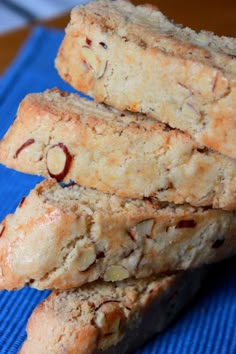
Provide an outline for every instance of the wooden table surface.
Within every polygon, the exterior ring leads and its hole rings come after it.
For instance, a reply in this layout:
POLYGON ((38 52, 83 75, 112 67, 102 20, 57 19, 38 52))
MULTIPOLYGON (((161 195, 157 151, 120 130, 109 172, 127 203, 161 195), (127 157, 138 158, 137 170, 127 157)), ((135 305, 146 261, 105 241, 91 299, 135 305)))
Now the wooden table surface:
MULTIPOLYGON (((236 0, 150 0, 146 1, 138 0, 133 0, 135 4, 149 2, 158 6, 165 15, 177 22, 197 30, 203 29, 212 31, 219 35, 236 36, 236 0)), ((0 74, 2 74, 15 56, 23 42, 27 37, 35 23, 34 23, 25 28, 2 35, 0 35, 0 74)), ((69 20, 69 14, 67 14, 58 18, 45 21, 39 23, 52 27, 64 29, 69 20)))

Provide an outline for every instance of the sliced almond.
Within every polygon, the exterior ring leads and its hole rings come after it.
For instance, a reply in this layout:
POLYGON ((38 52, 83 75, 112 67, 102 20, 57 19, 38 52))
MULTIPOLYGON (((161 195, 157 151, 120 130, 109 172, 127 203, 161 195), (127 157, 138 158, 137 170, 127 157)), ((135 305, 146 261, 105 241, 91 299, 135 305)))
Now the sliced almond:
POLYGON ((102 78, 104 75, 107 69, 108 61, 104 61, 106 62, 101 62, 100 69, 99 67, 99 72, 97 73, 97 77, 96 77, 98 80, 102 78))
POLYGON ((102 333, 105 334, 116 332, 119 328, 120 320, 120 318, 123 313, 119 305, 119 302, 115 301, 106 301, 105 303, 101 304, 97 310, 96 311, 96 323, 99 328, 101 328, 102 333))
POLYGON ((22 144, 15 153, 13 157, 15 160, 18 156, 22 151, 23 150, 34 143, 35 143, 35 139, 31 138, 29 139, 22 144))
POLYGON ((100 334, 99 341, 98 345, 101 350, 105 350, 109 348, 121 339, 123 332, 125 321, 125 317, 124 312, 117 302, 109 301, 102 304, 96 312, 95 322, 96 326, 100 329, 100 334))
POLYGON ((79 252, 78 259, 78 267, 79 271, 84 271, 88 270, 88 269, 91 265, 95 263, 96 259, 96 254, 94 249, 92 246, 81 250, 81 252, 79 252))
POLYGON ((94 53, 89 47, 85 46, 81 48, 82 56, 83 54, 84 59, 89 66, 97 73, 100 67, 100 61, 97 55, 94 54, 94 53))
POLYGON ((87 46, 84 46, 81 48, 82 54, 87 65, 89 67, 94 71, 96 75, 96 79, 101 79, 104 75, 107 68, 107 66, 108 62, 106 61, 101 60, 92 50, 91 48, 87 46))
POLYGON ((181 113, 184 119, 185 117, 189 122, 190 120, 196 122, 200 121, 201 117, 200 111, 198 109, 196 105, 196 104, 193 103, 192 100, 187 100, 183 105, 181 113))
POLYGON ((62 143, 59 143, 49 148, 46 158, 48 172, 51 177, 55 178, 59 181, 63 180, 63 179, 68 172, 70 167, 72 157, 71 156, 67 147, 62 143))
POLYGON ((112 265, 114 266, 110 266, 106 271, 104 275, 104 280, 107 281, 112 281, 112 282, 116 281, 120 281, 129 277, 129 273, 128 270, 123 267, 119 265, 112 265))
POLYGON ((18 208, 21 208, 23 205, 25 201, 26 197, 25 196, 23 197, 22 198, 18 206, 18 208))
POLYGON ((228 80, 224 75, 217 70, 212 82, 212 91, 217 99, 218 99, 227 93, 231 89, 229 88, 230 86, 228 80))
POLYGON ((5 226, 2 224, 0 224, 0 237, 1 237, 5 229, 5 226))
POLYGON ((152 232, 152 229, 154 224, 154 220, 152 219, 147 219, 149 220, 145 220, 136 225, 136 231, 141 237, 144 236, 150 236, 152 232))

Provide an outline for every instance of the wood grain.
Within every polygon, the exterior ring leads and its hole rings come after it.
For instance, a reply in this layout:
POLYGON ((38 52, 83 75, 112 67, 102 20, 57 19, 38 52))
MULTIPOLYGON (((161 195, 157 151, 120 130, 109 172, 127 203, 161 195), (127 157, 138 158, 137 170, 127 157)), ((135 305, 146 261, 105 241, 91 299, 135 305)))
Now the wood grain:
MULTIPOLYGON (((236 36, 236 0, 154 0, 150 0, 149 2, 159 7, 164 14, 176 22, 197 30, 203 29, 212 31, 219 35, 236 36)), ((5 34, 0 36, 0 74, 2 74, 7 67, 12 62, 23 42, 27 37, 30 32, 35 25, 40 23, 51 27, 64 29, 69 20, 69 13, 60 17, 41 22, 33 23, 22 29, 5 34)), ((134 0, 133 2, 137 4, 145 3, 141 0, 134 0)))

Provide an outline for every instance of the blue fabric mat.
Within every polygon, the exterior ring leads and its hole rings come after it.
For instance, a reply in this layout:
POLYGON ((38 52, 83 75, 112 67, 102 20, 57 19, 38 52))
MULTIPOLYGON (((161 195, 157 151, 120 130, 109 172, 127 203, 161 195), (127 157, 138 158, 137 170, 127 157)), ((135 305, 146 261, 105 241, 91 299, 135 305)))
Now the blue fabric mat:
MULTIPOLYGON (((181 315, 179 319, 164 333, 156 337, 136 353, 139 354, 236 354, 236 282, 235 277, 236 259, 234 258, 216 266, 207 284, 207 288, 202 291, 190 308, 181 315)), ((17 58, 0 80, 0 138, 4 135, 14 118, 19 103, 24 96, 31 92, 37 92, 56 86, 63 90, 74 91, 60 79, 54 67, 54 61, 58 47, 63 37, 63 32, 41 28, 36 28, 23 47, 17 58)), ((5 291, 0 292, 0 354, 16 354, 26 336, 25 327, 29 316, 35 306, 48 295, 48 291, 40 292, 33 289, 25 288, 21 290, 9 292, 5 291)), ((23 196, 29 192, 41 178, 20 173, 0 166, 0 221, 4 218, 6 214, 13 212, 23 196)))

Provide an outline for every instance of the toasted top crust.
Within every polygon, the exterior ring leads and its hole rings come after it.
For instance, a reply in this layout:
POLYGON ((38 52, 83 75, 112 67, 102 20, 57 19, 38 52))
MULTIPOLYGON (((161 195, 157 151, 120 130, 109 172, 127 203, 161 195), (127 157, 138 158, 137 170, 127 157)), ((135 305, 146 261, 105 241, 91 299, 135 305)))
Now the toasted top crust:
POLYGON ((149 48, 157 48, 171 55, 173 54, 185 59, 189 59, 219 68, 226 74, 232 75, 236 75, 236 39, 224 36, 220 37, 208 31, 201 31, 198 33, 191 29, 177 24, 169 20, 156 6, 149 4, 145 4, 137 6, 133 5, 130 1, 124 0, 108 1, 110 0, 99 0, 83 6, 78 6, 73 9, 71 13, 71 21, 68 30, 75 30, 80 27, 80 23, 83 22, 85 15, 89 22, 100 28, 103 33, 114 32, 119 36, 142 47, 149 48))
POLYGON ((66 30, 66 35, 58 52, 56 66, 61 76, 74 87, 94 97, 97 101, 106 103, 118 109, 144 113, 171 126, 187 132, 199 143, 231 157, 236 158, 236 43, 236 39, 217 36, 208 32, 196 33, 188 28, 183 28, 170 21, 157 9, 151 6, 134 6, 129 2, 121 0, 115 1, 102 0, 80 7, 76 7, 72 12, 71 21, 66 30))

